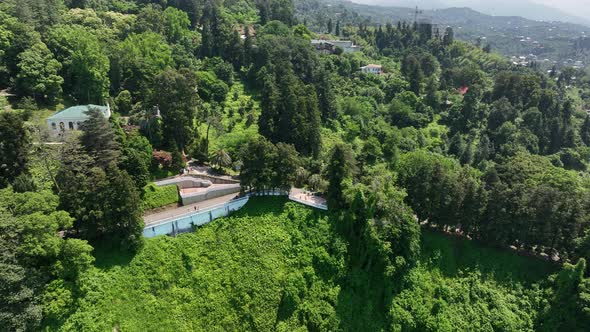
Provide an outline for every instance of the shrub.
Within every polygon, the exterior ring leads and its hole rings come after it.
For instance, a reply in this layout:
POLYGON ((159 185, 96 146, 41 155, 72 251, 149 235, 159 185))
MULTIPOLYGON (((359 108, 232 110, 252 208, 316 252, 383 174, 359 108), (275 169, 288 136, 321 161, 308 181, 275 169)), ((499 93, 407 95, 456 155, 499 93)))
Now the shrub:
POLYGON ((179 199, 177 186, 173 185, 159 187, 152 183, 147 185, 144 189, 143 194, 143 206, 144 210, 148 210, 172 204, 177 203, 179 199))

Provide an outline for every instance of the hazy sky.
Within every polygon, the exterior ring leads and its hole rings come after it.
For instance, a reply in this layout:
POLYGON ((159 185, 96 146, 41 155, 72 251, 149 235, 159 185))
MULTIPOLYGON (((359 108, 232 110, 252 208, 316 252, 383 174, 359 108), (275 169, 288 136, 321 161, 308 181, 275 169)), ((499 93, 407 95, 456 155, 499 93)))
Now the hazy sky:
MULTIPOLYGON (((545 5, 551 7, 557 8, 565 12, 573 15, 590 19, 590 0, 513 0, 514 3, 522 2, 531 2, 545 5)), ((445 3, 449 3, 455 1, 464 3, 469 1, 459 0, 439 0, 440 2, 445 3)), ((488 0, 484 2, 492 3, 497 2, 494 0, 488 0)))
POLYGON ((590 0, 531 0, 534 2, 561 9, 561 10, 570 14, 590 19, 590 0))
MULTIPOLYGON (((506 4, 514 4, 521 9, 524 3, 536 3, 551 7, 556 8, 568 14, 583 18, 590 22, 590 0, 350 0, 359 3, 388 5, 393 4, 412 7, 416 5, 426 8, 433 6, 438 7, 446 7, 455 5, 462 6, 478 7, 479 6, 469 6, 476 1, 481 9, 481 7, 487 8, 493 15, 494 7, 501 12, 506 12, 506 4), (495 7, 496 4, 502 7, 495 7)), ((514 15, 527 16, 525 13, 514 13, 514 15)))

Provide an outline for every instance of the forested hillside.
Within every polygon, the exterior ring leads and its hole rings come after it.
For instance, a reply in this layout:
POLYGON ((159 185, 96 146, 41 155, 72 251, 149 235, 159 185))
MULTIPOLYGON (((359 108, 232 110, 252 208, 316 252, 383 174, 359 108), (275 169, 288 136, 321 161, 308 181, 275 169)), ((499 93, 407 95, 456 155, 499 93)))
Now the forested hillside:
MULTIPOLYGON (((296 0, 295 5, 297 19, 306 22, 312 30, 326 31, 328 20, 339 21, 341 25, 351 24, 357 26, 361 23, 376 27, 380 25, 395 24, 401 21, 412 22, 417 18, 426 18, 443 27, 452 26, 457 39, 487 47, 508 57, 517 57, 523 56, 550 70, 554 64, 559 67, 571 66, 580 60, 579 66, 587 67, 590 63, 586 45, 588 41, 587 34, 588 29, 586 25, 569 22, 538 21, 523 18, 527 13, 515 12, 508 16, 489 15, 473 10, 473 6, 456 5, 434 10, 424 9, 420 2, 399 6, 385 2, 378 5, 366 5, 344 0, 296 0), (420 6, 418 16, 414 4, 420 6)), ((493 3, 492 6, 505 9, 501 4, 493 3)))
POLYGON ((514 66, 488 48, 455 40, 453 27, 434 35, 429 27, 403 22, 395 25, 351 24, 330 16, 324 28, 311 29, 294 16, 294 4, 288 0, 256 1, 4 0, 0 5, 0 329, 9 331, 64 330, 198 330, 210 325, 229 330, 365 330, 424 331, 450 330, 551 331, 586 331, 590 325, 590 285, 585 264, 590 255, 590 118, 584 110, 590 102, 590 75, 568 67, 545 74, 534 67, 514 66), (321 215, 293 205, 261 200, 237 215, 178 238, 142 239, 144 209, 175 203, 174 196, 149 184, 152 180, 176 174, 188 161, 211 166, 217 172, 239 176, 244 191, 303 187, 326 195, 330 212, 321 215), (90 107, 78 133, 51 138, 45 118, 66 107, 86 104, 110 105, 114 114, 107 120, 97 107, 90 107), (310 41, 318 38, 351 39, 362 51, 350 53, 339 47, 318 53, 310 41), (367 64, 381 65, 379 74, 360 71, 367 64))
MULTIPOLYGON (((532 286, 554 271, 550 264, 472 245, 464 240, 451 240, 442 235, 428 232, 423 235, 430 246, 424 248, 419 266, 409 271, 395 274, 383 273, 384 263, 379 261, 380 250, 389 250, 378 238, 365 253, 365 266, 352 257, 359 248, 349 245, 349 239, 338 228, 340 224, 337 218, 276 198, 256 198, 235 215, 206 226, 194 233, 172 238, 162 237, 148 240, 144 249, 138 255, 115 260, 99 250, 96 268, 80 283, 88 291, 59 329, 68 331, 112 329, 138 331, 155 329, 180 331, 201 330, 286 331, 305 330, 328 331, 368 331, 409 329, 413 325, 415 330, 444 330, 453 325, 460 330, 501 329, 511 331, 531 330, 535 318, 539 316, 546 285, 532 286), (476 266, 478 271, 460 272, 476 266), (468 296, 470 301, 457 300, 468 296), (461 253, 452 251, 468 249, 461 253)), ((419 233, 405 233, 412 242, 419 242, 419 233)))

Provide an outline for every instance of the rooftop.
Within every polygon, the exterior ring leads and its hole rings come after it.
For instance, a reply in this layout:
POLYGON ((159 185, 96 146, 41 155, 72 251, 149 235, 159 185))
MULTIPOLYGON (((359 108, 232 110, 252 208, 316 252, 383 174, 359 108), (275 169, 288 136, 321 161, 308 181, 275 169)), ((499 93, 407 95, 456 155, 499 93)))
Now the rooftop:
POLYGON ((360 68, 382 68, 382 66, 377 64, 369 64, 367 65, 360 68))
POLYGON ((69 119, 84 119, 88 117, 86 113, 89 109, 94 108, 99 109, 106 117, 109 111, 109 106, 91 105, 83 105, 73 106, 62 110, 54 114, 48 118, 48 120, 69 119))

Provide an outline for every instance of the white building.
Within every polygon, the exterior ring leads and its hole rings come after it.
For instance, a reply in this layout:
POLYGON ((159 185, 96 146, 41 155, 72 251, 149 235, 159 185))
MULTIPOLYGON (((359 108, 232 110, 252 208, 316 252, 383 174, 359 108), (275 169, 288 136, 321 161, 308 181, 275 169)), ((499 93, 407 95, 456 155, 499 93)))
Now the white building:
POLYGON ((56 136, 77 130, 80 130, 80 126, 88 117, 87 112, 91 109, 99 109, 106 118, 110 118, 111 114, 110 106, 88 105, 80 105, 67 108, 54 114, 47 119, 47 124, 49 132, 51 136, 56 136))
POLYGON ((368 64, 368 65, 361 67, 360 68, 363 73, 378 74, 384 73, 383 72, 382 67, 381 65, 373 64, 368 64))
POLYGON ((361 51, 362 47, 355 45, 351 40, 330 40, 316 39, 312 39, 311 44, 319 53, 326 54, 334 54, 337 47, 341 48, 343 51, 343 53, 355 53, 361 51))

